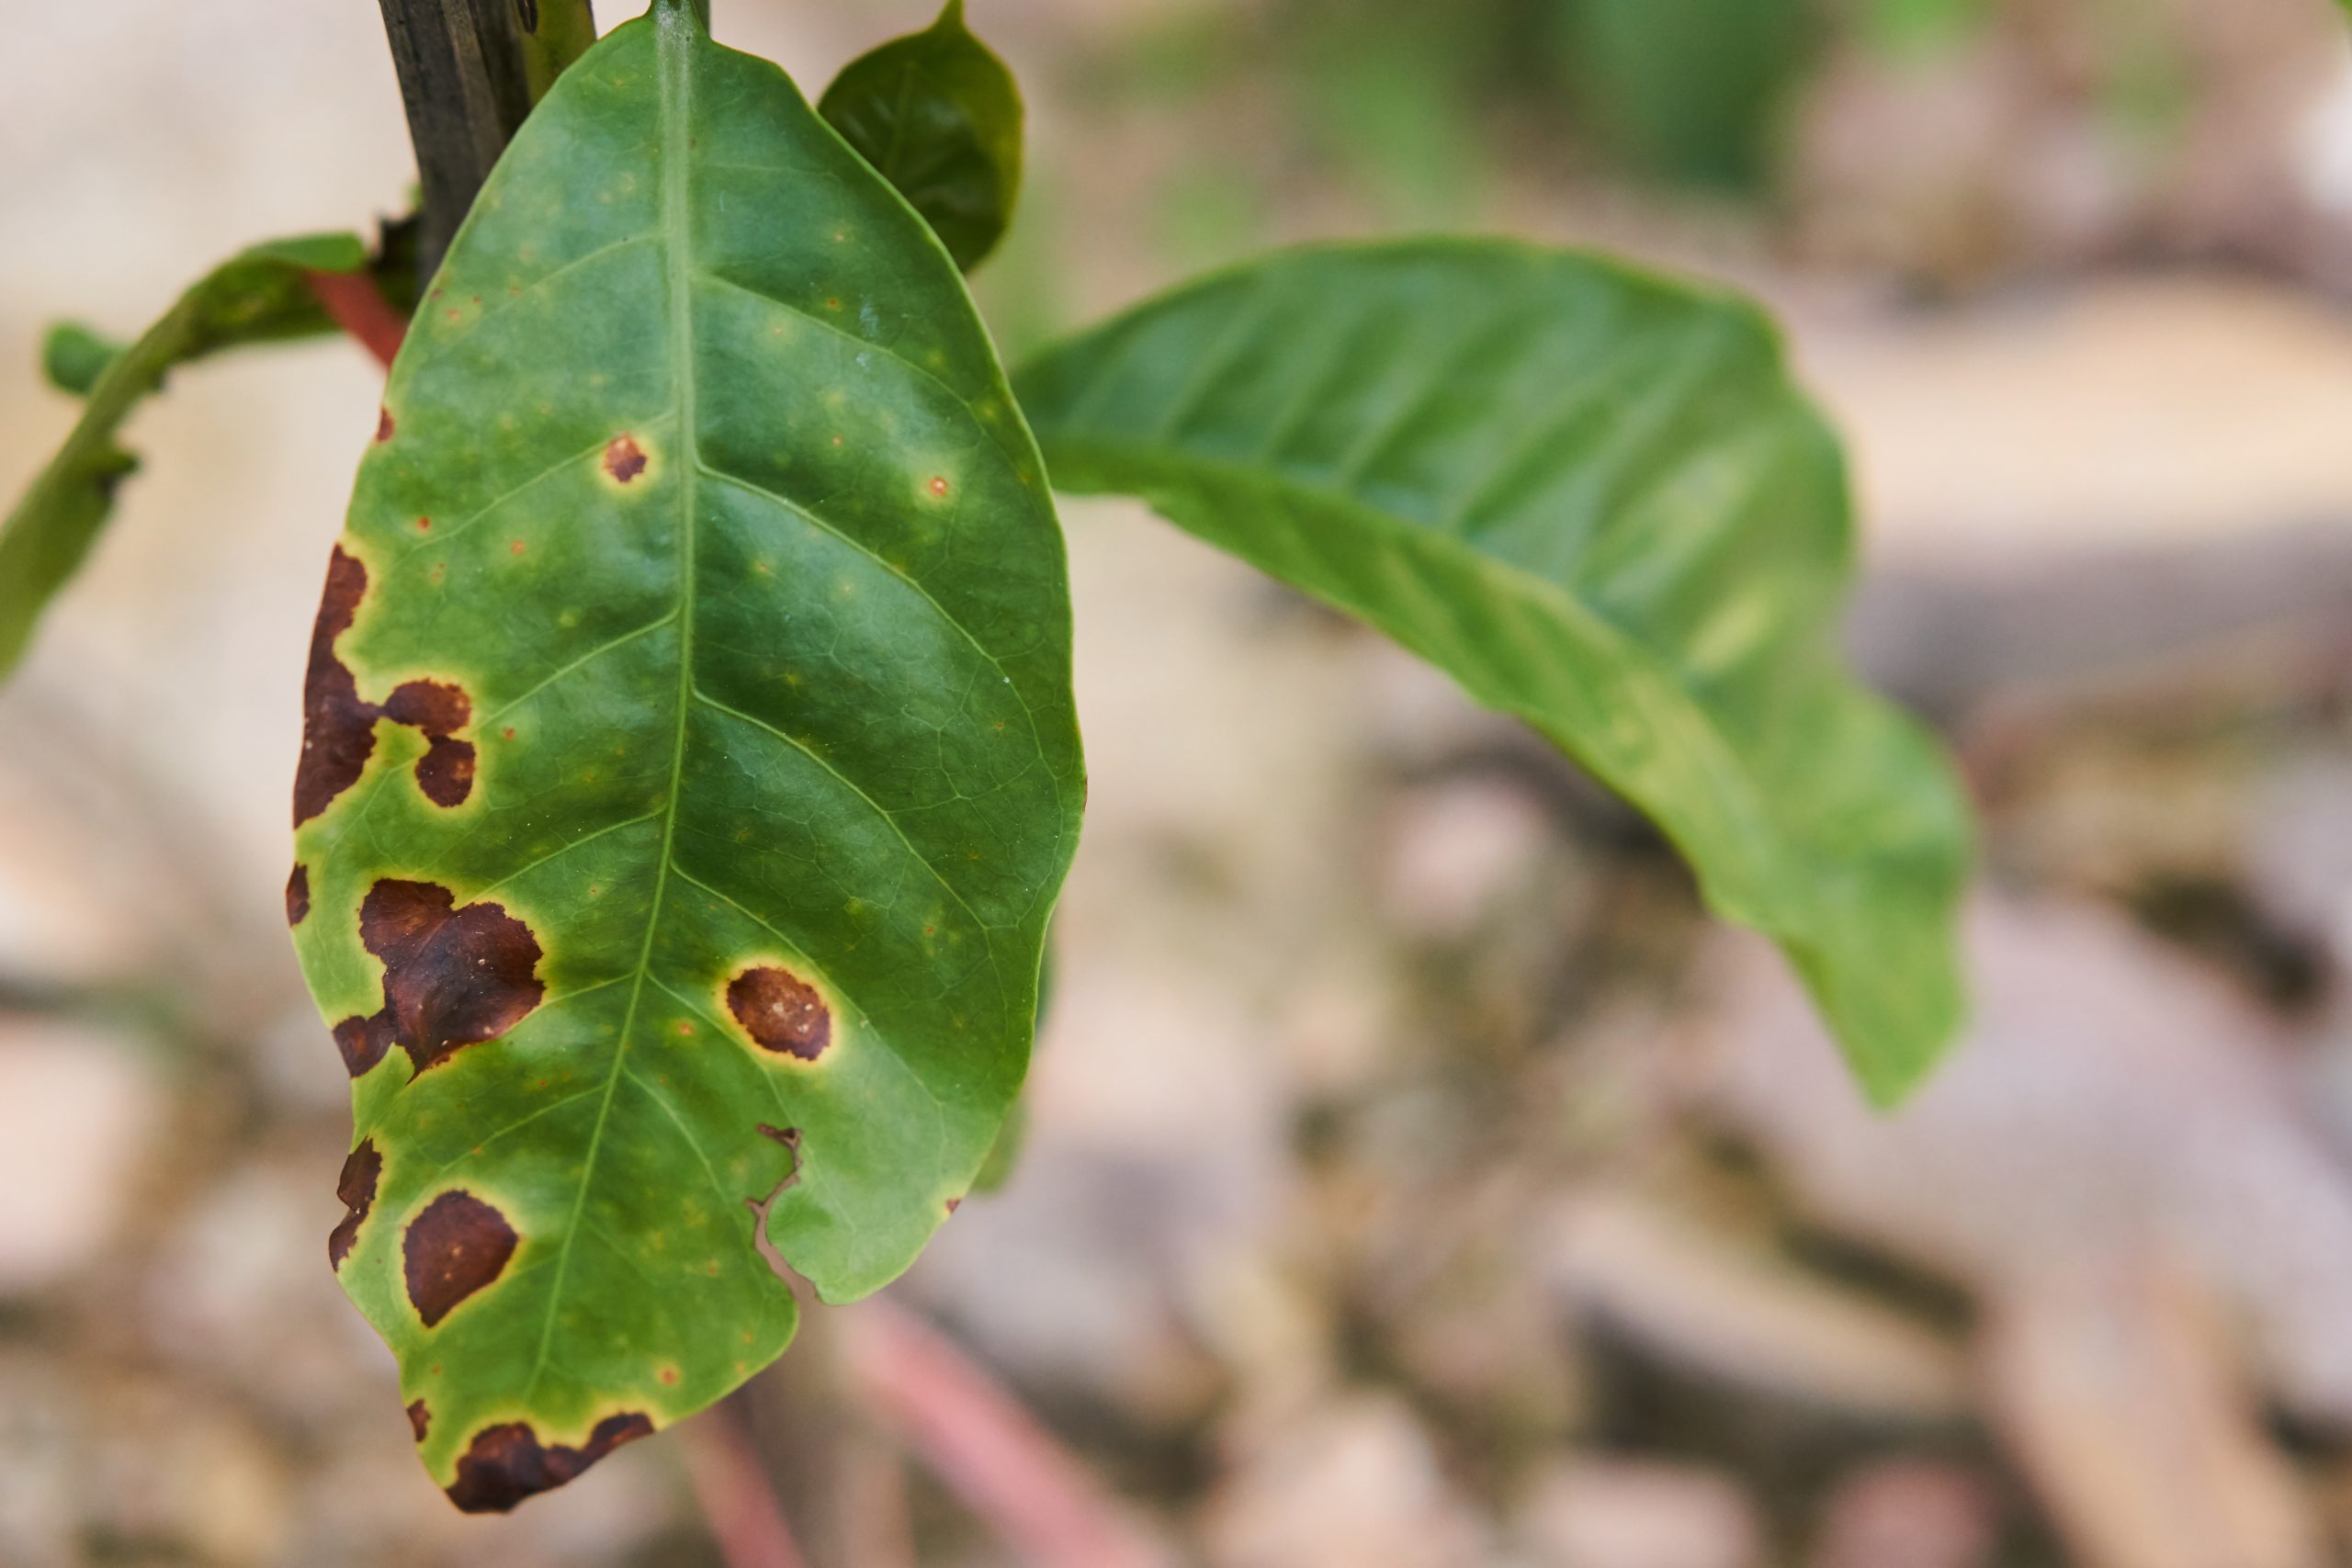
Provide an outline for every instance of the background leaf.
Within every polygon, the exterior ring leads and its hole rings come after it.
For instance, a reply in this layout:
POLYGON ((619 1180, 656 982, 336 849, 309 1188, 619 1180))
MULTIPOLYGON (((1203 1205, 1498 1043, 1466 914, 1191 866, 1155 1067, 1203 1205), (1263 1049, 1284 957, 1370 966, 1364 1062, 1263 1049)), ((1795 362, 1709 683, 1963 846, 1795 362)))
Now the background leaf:
POLYGON ((1430 242, 1293 251, 1178 290, 1044 354, 1015 380, 1059 487, 1136 495, 1182 526, 1377 626, 1453 675, 1479 700, 1528 720, 1660 823, 1691 862, 1714 908, 1773 935, 1804 976, 1872 1097, 1890 1102, 1917 1082, 1955 1030, 1962 1010, 1951 932, 1971 841, 1964 804, 1929 741, 1843 675, 1830 638, 1850 558, 1849 506, 1837 442, 1787 378, 1772 332, 1752 308, 1595 259, 1499 243, 1430 242))
POLYGON ((930 29, 888 42, 846 66, 820 98, 820 112, 922 215, 961 268, 968 273, 993 251, 1010 224, 1021 185, 1023 108, 1016 83, 1003 62, 970 33, 964 21, 963 0, 950 0, 930 29))
POLYGON ((1035 449, 958 276, 911 210, 813 113, 775 67, 711 44, 688 6, 664 0, 568 69, 509 149, 459 234, 396 363, 313 639, 289 912, 306 974, 355 1077, 355 1143, 334 1252, 344 1286, 396 1352, 427 1468, 464 1508, 500 1508, 728 1393, 785 1348, 796 1312, 765 1244, 831 1302, 867 1293, 901 1271, 980 1169, 1024 1073, 1046 920, 1075 841, 1083 784, 1070 691, 1066 559, 1035 449))
POLYGON ((305 272, 356 272, 368 265, 367 247, 353 234, 332 234, 271 243, 246 251, 207 275, 127 350, 107 354, 110 344, 85 327, 54 329, 44 351, 44 370, 62 387, 82 381, 88 401, 74 430, 0 526, 0 679, 20 660, 41 610, 82 563, 109 513, 116 486, 138 465, 116 440, 121 426, 141 400, 158 389, 173 367, 232 346, 306 335, 333 329, 304 280, 305 272))

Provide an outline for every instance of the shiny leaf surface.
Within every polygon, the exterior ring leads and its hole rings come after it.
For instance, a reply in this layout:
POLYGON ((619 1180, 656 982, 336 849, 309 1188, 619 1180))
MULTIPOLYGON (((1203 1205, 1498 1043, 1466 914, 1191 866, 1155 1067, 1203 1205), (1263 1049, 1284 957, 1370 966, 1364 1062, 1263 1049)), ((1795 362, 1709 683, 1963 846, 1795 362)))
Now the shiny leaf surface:
POLYGON ((776 67, 712 44, 690 5, 662 0, 567 69, 494 171, 407 336, 337 549, 311 649, 288 912, 306 974, 354 1079, 356 1133, 332 1254, 344 1287, 395 1350, 426 1468, 465 1509, 501 1509, 723 1395, 784 1349, 796 1324, 785 1265, 833 1302, 867 1293, 902 1271, 977 1174, 1022 1081, 1045 926, 1075 840, 1083 783, 1071 700, 1065 558, 1034 446, 957 275, 911 209, 814 114, 776 67))
POLYGON ((968 273, 993 251, 1010 224, 1022 179, 1023 107, 1015 81, 1001 61, 974 36, 965 23, 963 0, 950 0, 930 29, 886 43, 847 66, 820 98, 820 112, 922 215, 961 268, 968 273))
POLYGON ((1805 977, 1871 1097, 1892 1102, 1917 1082, 1956 1030, 1962 1010, 1951 926, 1971 850, 1967 810, 1932 743, 1842 672, 1832 637, 1851 561, 1849 506, 1838 443, 1788 378, 1770 327, 1747 305, 1587 257, 1499 243, 1426 242, 1293 251, 1178 290, 1047 352, 1015 379, 1059 487, 1137 495, 1178 525, 1369 622, 1452 674, 1477 699, 1530 722, 1659 823, 1694 866, 1713 908, 1773 935, 1805 977))

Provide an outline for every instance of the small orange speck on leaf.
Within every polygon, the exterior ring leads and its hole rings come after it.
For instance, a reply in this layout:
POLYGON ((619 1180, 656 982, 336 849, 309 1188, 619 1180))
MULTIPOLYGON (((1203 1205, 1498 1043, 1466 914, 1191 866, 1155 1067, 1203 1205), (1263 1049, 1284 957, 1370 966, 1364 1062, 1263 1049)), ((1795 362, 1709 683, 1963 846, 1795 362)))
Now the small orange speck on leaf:
POLYGON ((687 1037, 695 1034, 695 1027, 691 1021, 680 1021, 674 1027, 675 1033, 682 1037, 687 1037))
POLYGON ((934 497, 944 497, 950 491, 949 481, 944 477, 934 477, 929 482, 928 489, 934 497))
POLYGON ((508 740, 515 739, 516 730, 512 727, 505 727, 502 732, 502 738, 508 740))
POLYGON ((660 1381, 666 1386, 674 1386, 679 1382, 680 1374, 676 1368, 665 1367, 659 1373, 660 1381))
POLYGON ((432 526, 431 519, 427 516, 419 516, 414 523, 418 532, 425 532, 430 530, 432 526))
POLYGON ((841 299, 837 298, 827 299, 826 305, 829 310, 839 311, 843 307, 841 299))
POLYGON ((525 541, 518 539, 510 541, 510 552, 518 556, 526 554, 526 547, 525 541))

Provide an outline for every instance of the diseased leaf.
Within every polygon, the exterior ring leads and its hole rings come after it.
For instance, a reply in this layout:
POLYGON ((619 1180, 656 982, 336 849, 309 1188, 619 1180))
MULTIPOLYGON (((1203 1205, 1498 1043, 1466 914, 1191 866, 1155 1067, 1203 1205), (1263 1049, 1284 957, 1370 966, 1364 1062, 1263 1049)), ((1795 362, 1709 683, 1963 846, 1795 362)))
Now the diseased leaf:
POLYGON ((141 401, 159 389, 172 367, 225 348, 331 330, 305 281, 306 272, 354 272, 367 266, 367 250, 355 235, 333 234, 272 243, 250 249, 207 275, 127 350, 105 354, 112 346, 86 329, 61 328, 44 347, 44 370, 61 387, 83 382, 88 402, 67 440, 0 526, 0 680, 20 660, 42 609, 82 563, 110 510, 114 489, 138 465, 116 440, 121 426, 141 401))
POLYGON ((922 215, 961 268, 968 273, 993 251, 1010 224, 1022 180, 1023 107, 1011 71, 965 26, 963 0, 949 0, 931 28, 886 43, 846 66, 820 99, 820 113, 922 215))
POLYGON ((1375 626, 1452 674, 1483 703, 1525 718, 1657 820, 1695 866, 1713 908, 1776 937, 1813 989, 1871 1097, 1891 1103, 1918 1081, 1956 1030, 1963 1007, 1951 928, 1971 852, 1967 812, 1944 762, 1922 733, 1842 673, 1832 636, 1851 559, 1849 507, 1838 443, 1787 376, 1770 325, 1748 306, 1591 258, 1487 242, 1425 242, 1288 252, 1176 291, 1046 353, 1015 378, 1057 484, 1069 491, 1137 494, 1178 525, 1375 626))
POLYGON ((785 1348, 796 1308, 765 1248, 835 1303, 867 1293, 902 1271, 982 1166, 1025 1070, 1046 921, 1075 842, 1083 784, 1072 703, 1066 559, 1035 448, 958 276, 912 211, 811 111, 778 69, 710 43, 689 5, 662 0, 569 68, 508 150, 459 234, 395 365, 312 640, 288 913, 307 976, 355 1077, 355 1147, 332 1251, 344 1286, 395 1351, 427 1469, 465 1509, 500 1509, 720 1397, 785 1348))

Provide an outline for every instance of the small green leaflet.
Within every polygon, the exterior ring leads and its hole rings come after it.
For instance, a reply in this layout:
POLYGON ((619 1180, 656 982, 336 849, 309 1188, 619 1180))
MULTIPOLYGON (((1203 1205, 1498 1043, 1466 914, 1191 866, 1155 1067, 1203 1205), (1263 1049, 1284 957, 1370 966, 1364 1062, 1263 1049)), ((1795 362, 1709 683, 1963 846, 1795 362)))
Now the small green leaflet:
POLYGON ((1832 633, 1850 569, 1850 509, 1837 441, 1787 377, 1771 328, 1753 308, 1589 257, 1479 241, 1294 250, 1175 291, 1046 352, 1015 379, 1058 487, 1140 496, 1170 520, 1379 628, 1453 675, 1484 704, 1523 717, 1658 822, 1696 868, 1713 908, 1775 937, 1809 985, 1871 1098, 1892 1104, 1917 1084, 1957 1030, 1963 1010, 1952 928, 1972 852, 1968 814, 1948 768, 1924 735, 1841 671, 1832 633))
POLYGON ((110 511, 114 491, 138 462, 116 439, 124 422, 175 366, 232 346, 309 335, 333 328, 304 281, 306 272, 351 273, 368 265, 367 248, 356 235, 330 234, 260 244, 230 260, 198 281, 129 349, 119 350, 88 329, 70 324, 52 330, 44 352, 44 369, 55 384, 86 392, 86 407, 69 437, 0 526, 0 680, 12 671, 25 651, 40 612, 82 563, 110 511))
POLYGON ((288 912, 305 972, 354 1080, 355 1133, 331 1254, 344 1287, 395 1351, 424 1464, 464 1509, 502 1509, 722 1396, 784 1350, 797 1322, 786 1267, 833 1303, 867 1293, 901 1272, 979 1172, 1019 1089, 1029 1052, 1046 924, 1076 840, 1084 786, 1072 699, 1066 558, 1035 449, 959 276, 918 215, 813 112, 775 66, 714 45, 686 0, 661 0, 566 70, 494 171, 409 330, 336 550, 311 654, 288 912))
POLYGON ((54 388, 78 398, 88 396, 103 374, 129 345, 106 336, 82 321, 62 321, 52 324, 45 336, 42 350, 42 373, 54 388))
POLYGON ((821 97, 819 112, 922 214, 962 269, 968 273, 993 251, 1011 222, 1022 177, 1023 107, 1014 79, 1001 62, 966 28, 962 0, 950 0, 931 28, 884 44, 846 66, 821 97))

